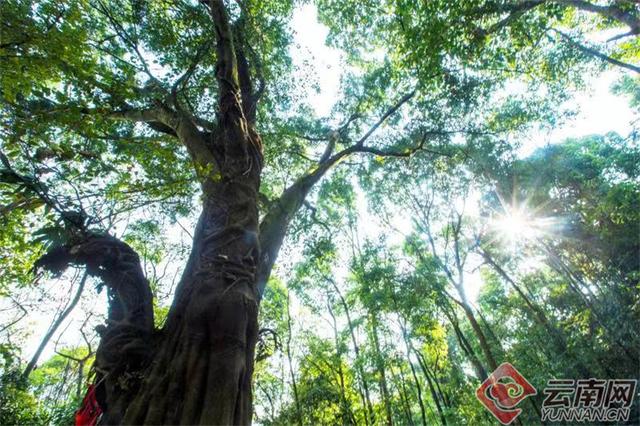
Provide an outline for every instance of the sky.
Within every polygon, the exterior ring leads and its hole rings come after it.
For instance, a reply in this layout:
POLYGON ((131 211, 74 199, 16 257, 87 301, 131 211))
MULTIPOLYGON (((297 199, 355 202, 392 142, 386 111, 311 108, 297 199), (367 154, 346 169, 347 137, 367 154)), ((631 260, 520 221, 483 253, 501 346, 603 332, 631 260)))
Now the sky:
MULTIPOLYGON (((524 142, 519 155, 526 156, 536 149, 547 144, 559 142, 568 137, 580 137, 592 134, 602 134, 613 130, 623 135, 629 134, 634 115, 625 99, 611 94, 609 89, 619 75, 614 72, 607 72, 598 77, 588 91, 577 96, 571 102, 578 106, 579 113, 570 120, 549 132, 531 134, 531 140, 524 142)), ((339 51, 325 45, 328 29, 318 22, 315 7, 307 3, 295 11, 292 24, 294 32, 294 42, 291 48, 293 64, 306 69, 314 69, 319 93, 309 86, 307 98, 312 99, 312 107, 318 117, 328 116, 339 95, 342 64, 342 56, 339 51)), ((66 331, 58 346, 82 344, 82 338, 77 330, 85 317, 84 313, 106 305, 103 294, 97 297, 92 289, 83 299, 81 308, 76 310, 65 322, 60 329, 66 331)), ((55 313, 31 312, 29 318, 32 332, 25 342, 23 356, 30 358, 35 351, 42 336, 52 321, 55 313)), ((374 237, 385 231, 384 226, 366 209, 366 198, 361 192, 358 196, 358 206, 360 210, 362 236, 374 237)), ((478 270, 465 277, 466 289, 470 300, 475 300, 482 284, 478 270)), ((62 301, 68 298, 69 285, 68 278, 45 284, 49 286, 60 286, 56 298, 62 301)), ((406 232, 410 225, 409 220, 398 215, 396 227, 406 232)), ((54 344, 50 343, 40 358, 41 363, 54 354, 54 344)), ((402 234, 390 235, 390 243, 402 242, 402 234)), ((5 323, 2 317, 2 308, 7 303, 0 300, 0 323, 5 323)), ((293 309, 294 316, 299 307, 294 304, 293 309)), ((87 285, 87 289, 91 289, 91 285, 87 285)))

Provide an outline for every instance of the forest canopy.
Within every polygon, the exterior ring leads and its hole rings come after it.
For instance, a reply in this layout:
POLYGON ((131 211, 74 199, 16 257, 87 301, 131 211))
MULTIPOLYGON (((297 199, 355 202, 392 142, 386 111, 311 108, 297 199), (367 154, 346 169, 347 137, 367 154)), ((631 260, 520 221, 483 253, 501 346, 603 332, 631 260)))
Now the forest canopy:
MULTIPOLYGON (((495 424, 497 418, 476 397, 476 390, 502 363, 512 363, 538 393, 522 400, 517 424, 540 424, 549 379, 637 380, 640 360, 640 8, 634 0, 289 1, 285 0, 4 0, 0 10, 0 424, 365 424, 495 424), (596 133, 586 130, 592 120, 602 124, 596 133)), ((621 423, 638 424, 640 413, 635 395, 621 423)))

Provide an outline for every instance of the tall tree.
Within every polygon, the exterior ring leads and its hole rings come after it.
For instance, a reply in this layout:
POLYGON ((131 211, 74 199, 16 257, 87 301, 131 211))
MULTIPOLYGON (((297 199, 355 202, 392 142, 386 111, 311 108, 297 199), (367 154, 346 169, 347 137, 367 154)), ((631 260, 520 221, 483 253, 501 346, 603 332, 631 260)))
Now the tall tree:
MULTIPOLYGON (((295 100, 294 92, 303 89, 291 69, 289 20, 294 7, 293 2, 201 0, 164 1, 116 0, 41 1, 11 0, 3 3, 0 76, 3 139, 0 152, 3 226, 0 236, 16 263, 0 271, 0 283, 27 282, 31 266, 60 275, 69 265, 84 267, 106 287, 109 307, 95 359, 97 394, 104 413, 103 424, 249 424, 252 418, 252 383, 260 301, 284 241, 305 204, 314 217, 315 208, 307 202, 321 181, 349 157, 383 164, 386 157, 405 158, 421 152, 427 164, 441 157, 463 156, 498 135, 525 129, 531 122, 555 119, 549 106, 566 96, 564 89, 578 83, 584 57, 548 38, 550 24, 563 22, 556 6, 593 12, 581 2, 553 2, 533 11, 510 11, 506 20, 495 23, 497 8, 476 11, 467 0, 452 7, 441 2, 392 2, 382 7, 356 2, 319 1, 321 16, 330 26, 332 43, 347 52, 344 94, 330 120, 310 120, 308 105, 295 100), (154 292, 135 248, 115 232, 130 212, 151 206, 159 216, 173 220, 199 209, 198 223, 189 231, 193 242, 166 319, 158 329, 154 316, 154 292), (526 91, 510 99, 494 95, 515 77, 541 91, 526 91), (490 31, 471 27, 475 12, 489 17, 490 31), (455 141, 460 134, 470 137, 467 145, 455 141), (384 59, 366 52, 380 48, 384 59)), ((393 423, 391 391, 384 362, 382 330, 371 309, 368 325, 374 345, 387 422, 393 423)), ((635 10, 626 5, 594 11, 637 32, 635 10)), ((335 187, 349 187, 348 176, 337 176, 335 187)), ((489 345, 481 347, 493 368, 489 345)), ((324 367, 309 366, 311 378, 324 367)))

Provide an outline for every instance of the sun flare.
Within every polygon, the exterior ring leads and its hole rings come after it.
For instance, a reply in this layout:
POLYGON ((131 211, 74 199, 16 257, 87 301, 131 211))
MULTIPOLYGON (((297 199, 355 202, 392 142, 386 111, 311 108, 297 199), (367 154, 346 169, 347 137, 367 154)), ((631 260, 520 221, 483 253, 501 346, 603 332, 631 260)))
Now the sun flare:
POLYGON ((526 212, 516 208, 517 209, 509 209, 503 214, 496 217, 493 224, 493 228, 509 241, 527 240, 533 238, 536 234, 532 218, 527 216, 526 212))
POLYGON ((532 241, 541 236, 544 230, 540 219, 535 217, 535 215, 524 206, 517 206, 503 205, 503 212, 495 216, 491 222, 491 228, 497 235, 497 237, 511 244, 524 243, 532 241))

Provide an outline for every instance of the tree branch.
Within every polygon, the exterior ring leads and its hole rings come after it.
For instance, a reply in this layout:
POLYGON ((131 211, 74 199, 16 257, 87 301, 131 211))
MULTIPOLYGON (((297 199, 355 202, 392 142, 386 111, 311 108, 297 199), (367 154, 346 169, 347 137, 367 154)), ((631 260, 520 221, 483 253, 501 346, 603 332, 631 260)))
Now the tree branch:
MULTIPOLYGON (((303 204, 306 197, 314 185, 335 165, 345 158, 354 153, 374 153, 386 156, 407 157, 420 150, 425 150, 424 146, 428 133, 422 139, 415 147, 400 152, 379 150, 375 148, 353 145, 335 154, 307 174, 299 178, 296 182, 286 189, 278 200, 273 203, 273 207, 267 212, 260 225, 260 235, 261 257, 258 268, 257 278, 257 287, 260 295, 262 295, 281 246, 283 242, 290 222, 303 204)), ((430 152, 440 155, 448 154, 430 150, 430 152)))
POLYGON ((139 255, 128 245, 122 241, 110 235, 91 232, 86 232, 79 240, 70 242, 66 245, 56 247, 50 250, 36 262, 35 268, 48 270, 55 274, 61 274, 70 264, 86 266, 87 274, 101 278, 109 290, 112 296, 109 303, 109 320, 113 323, 125 323, 150 332, 153 328, 152 292, 141 268, 139 255))
POLYGON ((26 367, 22 375, 23 378, 28 378, 31 373, 35 368, 40 356, 48 343, 59 327, 76 306, 79 301, 84 289, 86 281, 89 273, 85 272, 80 280, 78 288, 73 298, 70 302, 64 309, 59 316, 55 319, 42 339, 36 351, 26 367))
POLYGON ((619 22, 626 25, 630 28, 630 32, 634 34, 640 34, 640 19, 629 12, 613 4, 606 6, 597 5, 583 0, 552 0, 557 3, 574 7, 577 9, 593 13, 596 13, 602 16, 619 22))
POLYGON ((528 0, 513 4, 507 4, 496 8, 492 7, 479 8, 474 10, 474 13, 480 15, 508 12, 507 16, 491 26, 487 29, 478 28, 479 32, 484 35, 496 32, 509 25, 526 13, 535 8, 546 3, 555 3, 580 10, 601 15, 602 17, 614 20, 629 27, 629 32, 612 38, 608 41, 612 41, 626 36, 640 34, 640 19, 632 13, 628 12, 614 4, 606 6, 597 5, 583 0, 528 0))
POLYGON ((97 6, 93 6, 108 19, 113 29, 123 42, 128 45, 140 62, 143 72, 148 76, 150 80, 158 84, 161 83, 151 72, 144 58, 139 49, 137 42, 132 38, 129 35, 121 24, 113 15, 109 9, 103 2, 102 0, 97 0, 97 6))
POLYGON ((387 110, 369 130, 356 142, 355 146, 362 146, 371 135, 392 115, 404 104, 410 100, 416 93, 416 89, 404 95, 398 102, 397 102, 387 110))
POLYGON ((537 0, 533 1, 524 1, 514 5, 507 5, 497 10, 491 10, 491 12, 499 12, 509 11, 509 14, 504 18, 492 25, 487 29, 478 28, 478 31, 483 35, 490 34, 499 31, 503 28, 510 25, 513 22, 529 11, 544 3, 546 0, 537 0))
POLYGON ((226 9, 223 0, 209 0, 208 4, 210 13, 212 17, 216 32, 217 44, 217 72, 216 74, 219 85, 219 103, 223 113, 233 104, 239 103, 238 97, 240 93, 237 59, 233 40, 233 36, 226 9))
POLYGON ((244 35, 247 31, 245 25, 250 23, 252 19, 244 1, 236 1, 242 11, 240 17, 234 25, 235 46, 238 60, 240 84, 243 94, 243 105, 245 109, 245 115, 249 122, 254 122, 255 118, 257 103, 262 96, 264 92, 266 85, 264 77, 262 63, 258 54, 246 40, 244 35), (258 85, 257 90, 253 91, 253 84, 250 77, 249 65, 252 66, 258 85), (250 63, 246 60, 250 58, 250 63))
POLYGON ((249 123, 255 123, 257 110, 257 103, 264 90, 265 84, 262 75, 261 65, 256 54, 247 43, 244 36, 244 26, 247 21, 248 13, 242 3, 239 3, 242 11, 240 18, 233 25, 234 44, 237 60, 239 82, 242 99, 242 103, 245 116, 249 123), (254 70, 257 76, 259 84, 258 90, 254 92, 250 69, 250 65, 253 65, 254 70), (252 56, 252 62, 250 64, 247 57, 246 51, 252 56))
POLYGON ((196 167, 196 174, 202 179, 206 178, 203 174, 210 165, 218 165, 215 157, 203 137, 203 134, 197 129, 196 124, 201 124, 208 127, 213 125, 212 123, 199 121, 194 122, 193 117, 181 110, 175 111, 158 101, 156 108, 139 110, 133 109, 116 111, 108 113, 108 117, 118 120, 119 119, 137 122, 158 123, 172 130, 173 134, 177 136, 187 149, 196 167))
POLYGON ((185 87, 189 80, 196 70, 199 64, 204 58, 209 51, 212 46, 211 40, 207 40, 199 47, 192 61, 186 71, 176 80, 172 86, 171 91, 171 95, 173 102, 175 108, 179 108, 177 96, 178 91, 185 87))
POLYGON ((550 29, 558 34, 566 41, 570 44, 584 53, 595 57, 609 63, 635 72, 640 74, 640 67, 630 64, 621 61, 604 54, 597 50, 593 48, 584 45, 576 41, 567 34, 557 29, 552 28, 550 29))
POLYGON ((80 211, 75 212, 64 209, 54 196, 50 195, 48 187, 37 179, 31 176, 23 175, 17 172, 12 166, 4 153, 0 150, 0 162, 4 167, 0 172, 0 182, 11 184, 20 185, 31 192, 46 205, 59 214, 62 221, 73 229, 83 232, 86 226, 86 213, 82 210, 82 206, 78 206, 80 211))
POLYGON ((451 157, 453 154, 425 148, 425 144, 429 133, 425 133, 419 142, 415 146, 400 150, 384 149, 363 146, 358 148, 355 152, 368 153, 383 157, 409 157, 419 151, 423 151, 442 156, 451 157))

